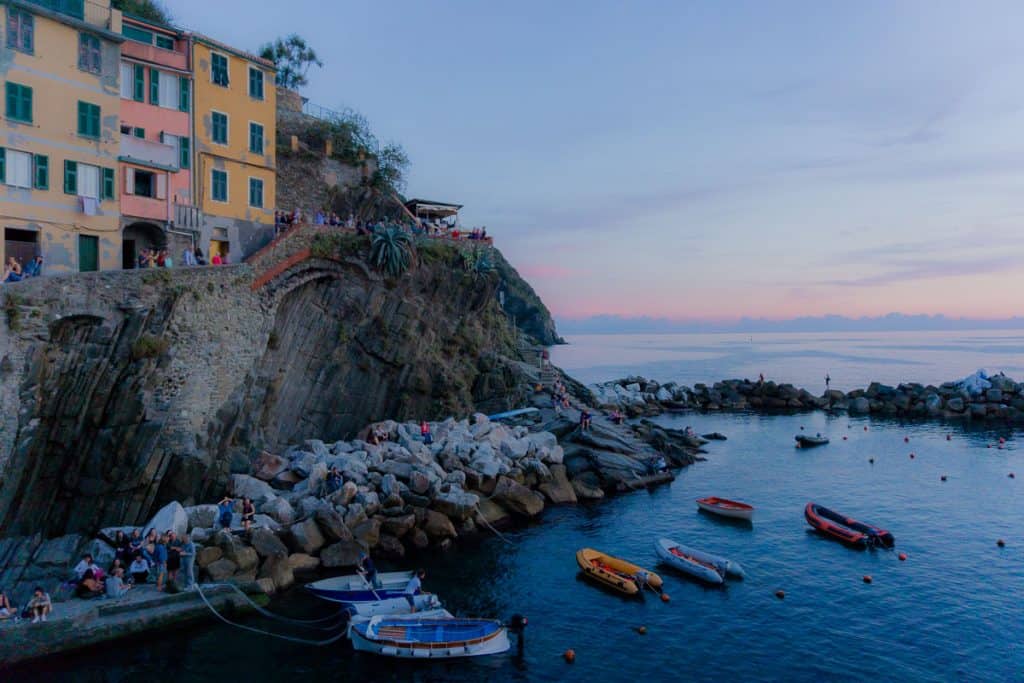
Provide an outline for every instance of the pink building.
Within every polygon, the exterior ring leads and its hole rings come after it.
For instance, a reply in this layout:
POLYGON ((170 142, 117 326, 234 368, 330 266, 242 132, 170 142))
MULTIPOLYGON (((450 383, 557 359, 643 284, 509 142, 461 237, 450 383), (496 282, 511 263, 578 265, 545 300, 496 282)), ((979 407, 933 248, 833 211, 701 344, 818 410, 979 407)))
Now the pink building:
POLYGON ((193 205, 191 175, 193 163, 192 136, 192 68, 187 37, 177 29, 126 15, 123 20, 120 74, 121 100, 121 144, 119 160, 120 205, 124 268, 135 268, 139 252, 146 248, 166 247, 179 266, 183 247, 194 242, 194 232, 201 224, 201 217, 193 205))

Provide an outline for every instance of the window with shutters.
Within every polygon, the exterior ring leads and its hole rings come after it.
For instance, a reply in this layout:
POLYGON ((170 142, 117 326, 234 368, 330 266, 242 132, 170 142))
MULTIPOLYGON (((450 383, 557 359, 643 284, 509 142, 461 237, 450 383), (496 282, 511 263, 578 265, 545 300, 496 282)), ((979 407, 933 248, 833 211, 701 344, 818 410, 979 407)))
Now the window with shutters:
POLYGON ((249 67, 249 97, 260 100, 264 100, 264 74, 262 70, 253 67, 249 67))
POLYGON ((133 175, 133 182, 131 183, 132 191, 131 193, 137 196, 152 198, 156 198, 156 175, 151 172, 138 169, 129 168, 127 171, 133 175))
POLYGON ((262 179, 250 178, 249 181, 249 206, 257 208, 263 208, 264 196, 264 183, 262 179))
POLYGON ((214 169, 211 172, 211 197, 213 201, 224 202, 228 202, 228 175, 226 171, 214 169))
POLYGON ((190 168, 190 139, 187 137, 179 137, 179 165, 181 169, 186 169, 190 168))
POLYGON ((25 188, 27 189, 32 187, 32 162, 33 158, 31 154, 19 151, 6 149, 6 184, 14 187, 25 188))
POLYGON ((115 197, 115 169, 111 168, 101 168, 102 176, 101 199, 108 200, 113 200, 115 197))
POLYGON ((32 108, 33 92, 31 87, 11 82, 5 83, 6 107, 6 117, 9 119, 26 123, 32 123, 32 108))
POLYGON ((93 73, 99 74, 102 70, 102 66, 101 47, 99 38, 93 35, 84 33, 79 33, 79 46, 78 65, 79 69, 93 73))
POLYGON ((79 163, 77 166, 77 195, 81 197, 100 199, 100 168, 92 165, 79 163))
POLYGON ((131 99, 133 91, 133 71, 132 64, 122 62, 120 66, 120 94, 123 99, 131 99))
POLYGON ((167 36, 156 34, 154 37, 154 43, 156 47, 167 50, 174 50, 174 39, 167 36))
POLYGON ((249 151, 255 154, 264 154, 264 127, 259 124, 250 122, 249 127, 249 151))
POLYGON ((77 130, 78 134, 85 137, 96 138, 100 138, 100 106, 82 101, 78 102, 77 130))
POLYGON ((159 106, 170 109, 179 110, 179 101, 180 95, 179 76, 165 72, 160 74, 159 81, 159 106))
POLYGON ((155 105, 159 105, 160 101, 160 74, 158 70, 152 67, 149 69, 150 75, 150 104, 155 105))
POLYGON ((77 194, 77 162, 69 160, 65 160, 64 165, 64 192, 67 194, 77 194))
POLYGON ((8 6, 7 11, 7 28, 6 43, 7 47, 30 54, 34 53, 34 15, 14 7, 8 6))
POLYGON ((211 53, 211 83, 226 87, 229 85, 229 77, 228 56, 216 53, 211 53))
POLYGON ((211 135, 213 143, 225 145, 228 143, 228 116, 224 113, 213 111, 211 117, 212 128, 211 135))
POLYGON ((190 82, 188 78, 183 77, 179 77, 180 92, 179 97, 179 111, 188 112, 190 108, 190 82))
POLYGON ((143 102, 145 98, 145 66, 136 63, 133 67, 133 83, 132 100, 139 102, 143 102))
POLYGON ((35 189, 45 190, 49 189, 49 168, 48 157, 44 155, 34 155, 33 172, 33 185, 35 189))

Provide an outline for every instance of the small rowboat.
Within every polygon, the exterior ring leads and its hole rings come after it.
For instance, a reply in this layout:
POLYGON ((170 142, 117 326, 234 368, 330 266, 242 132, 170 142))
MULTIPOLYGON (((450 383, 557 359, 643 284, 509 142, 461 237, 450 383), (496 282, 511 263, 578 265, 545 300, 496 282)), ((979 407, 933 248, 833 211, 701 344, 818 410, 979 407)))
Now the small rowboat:
POLYGON ((699 508, 707 512, 730 518, 746 520, 751 520, 753 515, 754 510, 753 506, 740 502, 712 496, 713 497, 698 498, 696 502, 699 508))
MULTIPOLYGON (((380 615, 398 616, 408 614, 410 610, 409 602, 404 595, 400 597, 387 598, 379 601, 365 602, 355 602, 347 603, 344 608, 353 617, 357 616, 370 617, 380 615)), ((433 594, 425 594, 421 593, 414 596, 417 612, 439 608, 441 604, 437 596, 433 594)))
MULTIPOLYGON (((358 624, 366 624, 376 616, 400 616, 405 619, 417 620, 419 621, 429 619, 450 619, 455 617, 445 609, 438 602, 434 608, 421 610, 414 613, 398 614, 392 614, 388 615, 384 614, 370 615, 354 614, 350 617, 346 626, 347 630, 346 635, 350 640, 353 628, 358 624)), ((406 604, 406 612, 408 612, 408 604, 406 604)))
POLYGON ((590 548, 583 548, 576 553, 576 560, 585 575, 598 582, 615 590, 631 596, 639 594, 646 585, 660 592, 663 583, 660 576, 637 565, 590 548))
POLYGON ((365 623, 354 624, 350 634, 354 649, 384 656, 409 659, 444 659, 488 655, 506 652, 510 647, 507 631, 500 621, 481 619, 441 618, 430 618, 384 617, 378 616, 365 623))
POLYGON ((324 579, 306 585, 306 589, 318 597, 333 602, 344 604, 379 601, 394 598, 403 598, 406 586, 413 575, 413 571, 401 572, 378 573, 377 578, 379 587, 371 586, 367 580, 360 574, 345 575, 324 579))
POLYGON ((858 547, 893 547, 895 542, 892 534, 885 530, 844 516, 823 506, 810 502, 805 506, 805 518, 811 526, 820 532, 850 545, 858 547))
POLYGON ((664 564, 712 583, 718 584, 722 582, 727 575, 742 579, 746 573, 738 563, 725 558, 676 543, 668 539, 663 538, 656 541, 655 548, 657 553, 664 564))
POLYGON ((829 439, 818 434, 816 436, 800 435, 794 436, 798 447, 808 448, 825 445, 829 443, 829 439))

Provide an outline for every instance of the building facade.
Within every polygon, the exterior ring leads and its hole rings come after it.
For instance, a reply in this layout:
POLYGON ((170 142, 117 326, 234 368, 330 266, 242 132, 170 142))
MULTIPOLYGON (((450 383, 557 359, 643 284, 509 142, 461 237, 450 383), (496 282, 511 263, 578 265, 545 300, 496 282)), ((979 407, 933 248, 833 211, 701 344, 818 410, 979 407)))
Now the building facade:
POLYGON ((175 258, 179 257, 183 248, 196 240, 200 222, 192 197, 192 96, 191 51, 188 37, 176 29, 125 14, 121 31, 125 39, 121 47, 120 82, 121 111, 119 173, 123 268, 135 267, 139 253, 144 249, 166 246, 175 258))
POLYGON ((227 46, 200 35, 191 35, 194 82, 193 126, 195 142, 195 164, 192 170, 194 196, 202 212, 203 225, 200 231, 200 245, 211 259, 217 253, 231 262, 239 261, 269 242, 274 234, 274 199, 276 195, 276 106, 275 71, 272 63, 227 46))
POLYGON ((0 121, 0 228, 3 232, 0 255, 5 263, 12 255, 25 265, 37 254, 44 257, 44 273, 120 268, 122 261, 117 178, 120 149, 120 72, 121 13, 111 8, 109 0, 1 0, 2 24, 0 31, 0 73, 4 90, 3 117, 0 121))

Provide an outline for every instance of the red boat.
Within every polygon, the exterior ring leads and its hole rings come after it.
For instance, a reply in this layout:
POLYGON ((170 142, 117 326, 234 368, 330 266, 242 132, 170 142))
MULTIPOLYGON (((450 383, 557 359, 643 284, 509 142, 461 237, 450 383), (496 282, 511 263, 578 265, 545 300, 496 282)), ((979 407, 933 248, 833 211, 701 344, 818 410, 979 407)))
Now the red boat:
POLYGON ((698 499, 696 501, 700 509, 715 514, 736 519, 751 520, 753 515, 754 510, 753 506, 740 502, 712 496, 698 499))
POLYGON ((805 517, 810 525, 818 531, 850 545, 861 547, 875 546, 888 548, 893 547, 895 542, 892 534, 885 530, 844 516, 823 506, 810 502, 805 506, 805 517))

